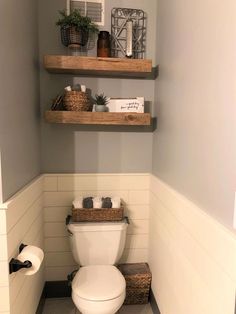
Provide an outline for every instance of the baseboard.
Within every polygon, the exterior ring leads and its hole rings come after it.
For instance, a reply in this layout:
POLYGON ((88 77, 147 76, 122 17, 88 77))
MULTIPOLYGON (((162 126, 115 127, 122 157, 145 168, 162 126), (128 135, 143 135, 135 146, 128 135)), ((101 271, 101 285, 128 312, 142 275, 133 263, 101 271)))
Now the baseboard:
POLYGON ((68 281, 49 281, 45 283, 45 294, 46 298, 58 298, 67 297, 71 297, 71 288, 68 284, 68 281))
POLYGON ((44 288, 38 305, 37 309, 35 314, 41 314, 43 313, 43 309, 45 304, 45 300, 48 298, 56 298, 71 297, 71 287, 68 286, 68 281, 51 281, 49 282, 45 282, 44 288))
POLYGON ((45 293, 45 285, 44 288, 42 292, 41 296, 36 312, 36 314, 42 314, 43 312, 43 310, 45 303, 46 298, 45 293))
POLYGON ((154 295, 152 289, 150 292, 150 303, 153 313, 154 314, 161 314, 160 310, 159 309, 154 295))

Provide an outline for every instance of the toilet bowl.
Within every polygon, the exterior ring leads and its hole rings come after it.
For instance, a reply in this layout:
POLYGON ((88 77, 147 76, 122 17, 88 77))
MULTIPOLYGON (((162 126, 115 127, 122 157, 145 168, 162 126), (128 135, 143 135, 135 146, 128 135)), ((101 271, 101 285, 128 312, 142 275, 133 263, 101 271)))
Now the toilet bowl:
POLYGON ((115 266, 109 265, 92 265, 81 267, 73 280, 72 285, 72 297, 73 301, 82 314, 113 314, 117 312, 124 302, 125 296, 126 283, 124 278, 120 272, 115 266))

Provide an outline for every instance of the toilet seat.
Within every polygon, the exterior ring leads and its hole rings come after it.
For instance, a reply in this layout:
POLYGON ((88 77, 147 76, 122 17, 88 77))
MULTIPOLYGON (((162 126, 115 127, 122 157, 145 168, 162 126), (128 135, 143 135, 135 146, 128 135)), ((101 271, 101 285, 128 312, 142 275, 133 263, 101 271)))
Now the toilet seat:
POLYGON ((92 265, 86 266, 80 268, 72 282, 72 287, 73 293, 77 295, 80 298, 91 301, 106 301, 118 298, 120 296, 124 293, 126 286, 125 280, 121 273, 115 266, 109 265, 92 265))

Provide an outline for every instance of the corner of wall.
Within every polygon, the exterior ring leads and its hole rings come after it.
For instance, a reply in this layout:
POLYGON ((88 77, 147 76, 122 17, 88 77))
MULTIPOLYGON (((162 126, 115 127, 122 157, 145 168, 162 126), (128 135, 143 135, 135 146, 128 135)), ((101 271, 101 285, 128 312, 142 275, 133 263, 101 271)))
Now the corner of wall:
POLYGON ((4 203, 3 202, 3 198, 2 183, 2 170, 1 155, 1 148, 0 151, 0 204, 4 203))

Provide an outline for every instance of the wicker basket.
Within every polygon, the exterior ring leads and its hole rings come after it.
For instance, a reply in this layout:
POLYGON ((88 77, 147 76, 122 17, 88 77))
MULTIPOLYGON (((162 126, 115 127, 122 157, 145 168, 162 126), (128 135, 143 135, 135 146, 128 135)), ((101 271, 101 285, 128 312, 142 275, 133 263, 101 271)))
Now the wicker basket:
POLYGON ((74 26, 62 26, 61 29, 61 40, 63 45, 67 47, 74 46, 84 46, 87 44, 89 36, 89 34, 88 32, 81 29, 79 30, 74 26))
POLYGON ((126 288, 126 297, 124 303, 126 305, 143 304, 147 304, 149 301, 149 289, 134 289, 126 288))
POLYGON ((80 209, 72 207, 72 218, 73 222, 92 222, 113 221, 119 221, 123 219, 124 217, 124 208, 122 204, 120 208, 109 208, 93 209, 95 208, 87 209, 80 209))
POLYGON ((87 94, 83 92, 77 91, 66 91, 64 98, 64 103, 66 110, 71 111, 89 111, 91 108, 89 98, 87 94))
POLYGON ((130 264, 121 264, 117 267, 121 272, 125 278, 126 282, 126 298, 124 304, 143 304, 148 303, 151 283, 151 278, 152 278, 150 270, 148 264, 144 263, 134 263, 130 264))

